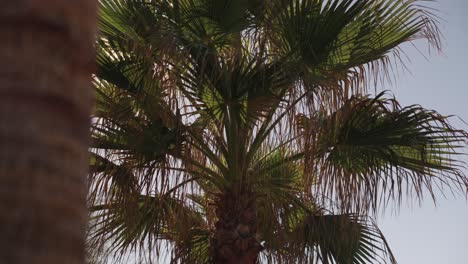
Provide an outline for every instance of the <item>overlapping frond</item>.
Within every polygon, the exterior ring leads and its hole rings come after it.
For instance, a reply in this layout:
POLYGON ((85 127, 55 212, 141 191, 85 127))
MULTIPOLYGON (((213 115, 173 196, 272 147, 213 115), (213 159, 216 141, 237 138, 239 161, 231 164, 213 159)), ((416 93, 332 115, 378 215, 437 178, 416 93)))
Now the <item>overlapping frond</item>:
POLYGON ((299 251, 295 257, 296 261, 303 263, 317 263, 317 261, 325 263, 396 263, 392 253, 388 247, 385 239, 378 228, 370 221, 364 217, 360 217, 355 215, 316 215, 306 214, 302 221, 293 230, 291 234, 291 252, 299 251))
POLYGON ((329 114, 325 113, 319 114, 312 120, 304 117, 303 121, 309 123, 309 151, 313 152, 308 161, 315 166, 310 171, 317 179, 317 192, 339 203, 339 208, 347 212, 377 210, 380 205, 386 205, 389 200, 399 203, 404 195, 422 197, 424 190, 434 195, 434 187, 466 190, 467 182, 461 170, 464 164, 456 159, 460 149, 466 145, 466 132, 455 129, 447 123, 447 118, 434 111, 427 110, 417 105, 402 107, 393 99, 384 99, 381 93, 377 98, 361 97, 354 97, 345 102, 339 110, 329 114))
POLYGON ((264 242, 265 251, 262 258, 269 263, 396 263, 394 258, 383 236, 376 226, 367 218, 352 214, 340 215, 325 212, 316 201, 307 196, 307 192, 303 191, 304 186, 301 163, 294 159, 285 149, 275 151, 259 159, 255 168, 252 172, 255 176, 255 189, 258 194, 257 203, 258 208, 259 234, 264 242))
MULTIPOLYGON (((188 240, 192 243, 191 248, 196 250, 197 242, 194 238, 196 236, 203 236, 204 233, 196 234, 196 228, 205 228, 205 224, 201 213, 187 201, 184 201, 168 195, 139 195, 133 200, 129 201, 95 205, 90 208, 93 213, 90 229, 88 236, 91 241, 107 241, 104 253, 112 255, 117 260, 123 257, 128 250, 136 251, 158 257, 161 254, 167 255, 171 252, 160 251, 164 241, 169 244, 173 243, 176 245, 172 254, 174 259, 186 257, 188 255, 193 257, 196 253, 188 254, 177 253, 177 244, 184 243, 188 240)), ((91 246, 100 247, 99 243, 91 246)))
POLYGON ((258 196, 256 200, 258 209, 257 216, 259 223, 259 233, 265 242, 266 249, 277 249, 284 245, 285 241, 280 238, 285 235, 285 222, 287 222, 291 211, 300 210, 305 210, 305 206, 301 200, 302 194, 302 175, 302 171, 301 164, 294 160, 288 162, 285 158, 290 155, 284 148, 270 153, 266 156, 258 158, 254 166, 248 176, 258 196))
POLYGON ((362 91, 371 76, 378 77, 379 72, 385 75, 388 71, 392 53, 398 58, 398 49, 393 49, 402 43, 418 38, 425 38, 438 47, 437 28, 434 23, 429 12, 412 0, 408 1, 404 0, 388 1, 377 0, 369 1, 327 1, 306 0, 302 1, 280 1, 280 7, 274 6, 274 13, 273 28, 282 33, 271 35, 272 42, 281 53, 285 54, 299 66, 297 70, 303 73, 303 77, 312 87, 323 84, 327 89, 337 83, 343 93, 343 88, 352 89, 345 92, 362 91))

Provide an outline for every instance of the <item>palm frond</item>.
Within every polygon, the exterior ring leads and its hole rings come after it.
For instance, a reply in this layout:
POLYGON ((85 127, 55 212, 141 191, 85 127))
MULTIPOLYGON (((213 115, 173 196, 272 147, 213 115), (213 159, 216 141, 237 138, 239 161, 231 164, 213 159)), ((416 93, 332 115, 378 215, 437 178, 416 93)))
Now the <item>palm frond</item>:
POLYGON ((293 232, 292 247, 297 247, 302 248, 302 256, 298 255, 301 263, 315 263, 315 260, 319 260, 323 263, 358 264, 363 263, 396 263, 395 259, 379 229, 365 218, 354 215, 308 215, 298 227, 293 232))
MULTIPOLYGON (((106 253, 114 254, 115 259, 121 258, 128 249, 137 250, 155 255, 157 258, 162 257, 158 248, 162 246, 162 241, 166 241, 169 243, 179 243, 188 239, 186 238, 195 236, 194 231, 196 227, 203 228, 205 224, 202 215, 188 203, 174 197, 167 195, 160 195, 156 196, 148 195, 138 195, 131 201, 126 201, 126 204, 112 203, 95 205, 90 208, 91 213, 91 223, 89 237, 96 244, 90 246, 101 247, 100 243, 106 243, 106 253), (145 244, 140 242, 145 240, 145 244)), ((173 252, 173 257, 182 256, 178 253, 173 252)))
POLYGON ((307 0, 303 1, 281 1, 288 3, 274 7, 274 18, 273 27, 281 34, 271 34, 272 41, 279 51, 298 63, 298 71, 303 72, 303 78, 313 87, 320 85, 330 88, 335 83, 343 93, 364 92, 365 84, 371 75, 377 77, 379 73, 387 73, 391 62, 389 55, 399 56, 396 47, 405 42, 420 38, 427 39, 438 48, 437 28, 431 17, 429 10, 416 3, 420 1, 390 0, 356 1, 351 0, 339 1, 326 1, 307 0), (343 88, 354 88, 343 92, 343 88))
POLYGON ((310 173, 316 175, 317 186, 316 190, 322 195, 332 199, 337 199, 339 208, 347 212, 358 211, 376 210, 390 200, 399 203, 404 195, 422 197, 424 190, 434 195, 434 186, 447 187, 453 186, 465 191, 468 184, 461 170, 464 164, 454 158, 466 143, 466 132, 455 129, 447 123, 447 118, 434 111, 427 110, 417 105, 400 108, 395 99, 384 99, 381 94, 375 98, 363 97, 354 97, 345 102, 339 110, 329 115, 323 114, 309 120, 309 142, 314 142, 308 146, 313 153, 308 158, 313 167, 309 169, 310 173))

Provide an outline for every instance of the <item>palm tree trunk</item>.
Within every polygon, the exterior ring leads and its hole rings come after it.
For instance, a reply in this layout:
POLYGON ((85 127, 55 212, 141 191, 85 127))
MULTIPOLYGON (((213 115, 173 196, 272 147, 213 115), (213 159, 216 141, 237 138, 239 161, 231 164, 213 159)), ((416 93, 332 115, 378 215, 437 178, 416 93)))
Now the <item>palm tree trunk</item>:
POLYGON ((214 263, 219 264, 253 264, 257 263, 258 255, 263 248, 257 239, 257 232, 256 213, 255 198, 252 192, 244 191, 240 193, 233 191, 226 191, 218 197, 216 213, 218 219, 215 232, 214 237, 211 243, 211 247, 214 263))
POLYGON ((85 204, 89 115, 93 102, 90 78, 93 64, 92 47, 94 37, 96 0, 0 0, 0 185, 0 263, 61 263, 84 263, 84 233, 87 214, 85 204))

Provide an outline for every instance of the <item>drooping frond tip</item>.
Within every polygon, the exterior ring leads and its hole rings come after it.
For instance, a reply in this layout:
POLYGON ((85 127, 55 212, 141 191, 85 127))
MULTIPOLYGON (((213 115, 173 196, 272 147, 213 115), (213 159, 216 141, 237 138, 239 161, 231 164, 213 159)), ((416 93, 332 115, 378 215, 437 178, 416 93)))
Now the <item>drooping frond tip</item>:
POLYGON ((435 199, 435 187, 442 191, 446 188, 466 192, 468 185, 467 177, 462 173, 466 163, 455 158, 466 145, 468 136, 466 132, 454 128, 448 123, 447 118, 434 111, 428 110, 416 105, 401 108, 395 99, 384 99, 381 93, 377 98, 363 97, 354 97, 345 102, 339 110, 330 114, 325 113, 318 115, 314 121, 306 118, 302 122, 315 123, 315 126, 305 126, 309 131, 303 131, 309 138, 309 142, 314 142, 304 151, 310 151, 314 154, 309 156, 309 163, 315 165, 307 172, 315 175, 318 192, 328 199, 337 199, 338 203, 337 207, 345 212, 376 210, 392 201, 398 205, 404 196, 421 199, 426 191, 435 199))

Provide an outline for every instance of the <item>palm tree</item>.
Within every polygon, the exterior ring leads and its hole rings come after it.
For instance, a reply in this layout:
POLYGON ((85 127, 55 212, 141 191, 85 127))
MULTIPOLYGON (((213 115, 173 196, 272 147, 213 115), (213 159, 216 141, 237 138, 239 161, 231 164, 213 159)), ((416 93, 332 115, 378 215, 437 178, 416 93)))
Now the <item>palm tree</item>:
POLYGON ((416 105, 403 107, 385 92, 372 96, 367 92, 374 80, 385 79, 400 56, 399 44, 421 38, 437 48, 439 44, 437 28, 430 12, 416 1, 380 0, 365 1, 285 0, 262 1, 194 0, 141 1, 100 0, 97 68, 94 80, 97 96, 97 108, 94 116, 88 198, 92 217, 88 236, 89 247, 103 254, 112 254, 114 262, 129 257, 153 262, 167 260, 176 263, 396 263, 383 235, 370 217, 388 206, 398 206, 404 196, 421 198, 425 192, 433 195, 436 187, 447 188, 452 191, 466 191, 467 179, 462 172, 463 164, 454 157, 465 144, 466 132, 451 127, 446 117, 416 105))
POLYGON ((2 37, 0 44, 0 207, 0 263, 84 263, 84 237, 87 220, 86 201, 86 182, 89 140, 89 118, 93 102, 93 90, 91 84, 91 73, 94 62, 93 51, 96 27, 96 4, 93 0, 79 1, 0 1, 0 33, 2 37))

